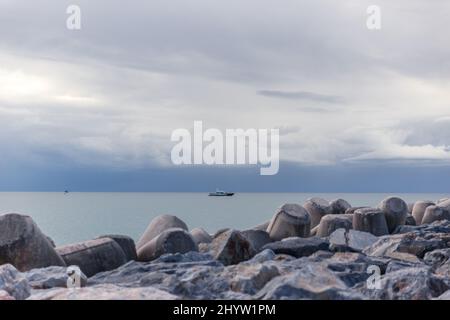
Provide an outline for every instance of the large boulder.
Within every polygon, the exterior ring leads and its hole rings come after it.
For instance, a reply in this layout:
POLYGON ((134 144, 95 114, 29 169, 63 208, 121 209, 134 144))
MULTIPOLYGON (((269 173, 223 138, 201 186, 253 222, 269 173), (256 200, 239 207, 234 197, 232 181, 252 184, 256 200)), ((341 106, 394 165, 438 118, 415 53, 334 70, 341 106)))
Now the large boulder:
POLYGON ((310 235, 311 219, 309 213, 301 206, 297 204, 284 204, 277 212, 272 219, 267 229, 267 233, 268 232, 272 240, 276 241, 280 240, 284 238, 293 237, 307 237, 310 235))
POLYGON ((391 233, 399 226, 405 224, 408 212, 408 207, 405 201, 397 197, 390 197, 385 199, 379 204, 378 208, 384 213, 386 220, 389 232, 391 233))
POLYGON ((348 209, 352 208, 350 204, 345 200, 343 199, 335 199, 330 202, 331 212, 333 214, 345 214, 348 209))
POLYGON ((225 265, 233 265, 250 259, 257 253, 251 244, 247 239, 241 232, 234 230, 229 230, 222 233, 215 238, 211 244, 210 248, 213 255, 215 259, 219 261, 225 265))
POLYGON ((412 212, 412 216, 413 216, 416 222, 416 225, 421 225, 422 223, 423 217, 427 208, 427 207, 435 205, 432 201, 417 201, 414 205, 412 212))
POLYGON ((381 210, 377 209, 367 208, 363 208, 355 211, 353 215, 353 229, 359 231, 368 232, 376 236, 384 235, 389 233, 387 224, 386 219, 384 214, 381 210))
POLYGON ((0 265, 9 263, 13 265, 20 271, 26 271, 35 268, 41 268, 49 266, 65 266, 63 259, 58 255, 48 237, 44 235, 34 222, 31 217, 18 214, 6 214, 0 216, 0 265))
POLYGON ((330 249, 333 251, 348 251, 361 252, 366 248, 374 244, 379 238, 370 233, 354 230, 342 229, 338 229, 331 234, 329 239, 330 245, 330 249))
POLYGON ((135 261, 137 260, 137 256, 136 247, 134 240, 130 237, 125 235, 103 235, 97 238, 109 238, 113 240, 120 246, 124 253, 127 261, 135 261))
POLYGON ((144 246, 139 249, 137 253, 139 261, 151 261, 165 254, 174 253, 185 253, 193 251, 198 252, 198 247, 192 235, 183 229, 179 228, 171 228, 166 230, 149 242, 144 246))
POLYGON ((175 228, 180 228, 184 230, 188 231, 187 225, 181 220, 177 217, 172 215, 161 215, 156 217, 152 220, 147 228, 141 237, 136 246, 137 250, 138 250, 144 246, 160 234, 168 229, 175 228))
POLYGON ((298 258, 302 257, 309 256, 318 251, 329 251, 329 242, 325 239, 316 237, 306 238, 295 237, 291 238, 288 238, 281 241, 274 242, 266 245, 261 250, 271 250, 277 254, 286 254, 298 258))
POLYGON ((332 214, 332 209, 329 203, 329 202, 324 199, 320 198, 312 198, 307 200, 303 206, 311 216, 311 228, 313 228, 319 224, 322 217, 328 214, 332 214))
POLYGON ((242 231, 242 235, 244 235, 256 251, 257 252, 259 252, 263 246, 271 242, 272 242, 272 240, 269 235, 266 231, 258 230, 253 230, 252 229, 248 230, 242 231))
POLYGON ((122 249, 117 242, 109 238, 102 238, 64 246, 56 248, 57 252, 61 255, 67 265, 72 266, 78 266, 87 277, 90 277, 100 272, 112 270, 126 263, 127 259, 122 249))
POLYGON ((336 214, 331 215, 327 215, 322 218, 318 226, 317 233, 316 235, 319 237, 327 237, 331 234, 338 229, 343 228, 347 230, 352 229, 352 225, 353 215, 351 214, 336 214))
POLYGON ((450 220, 450 211, 448 211, 445 207, 437 206, 430 206, 426 208, 425 213, 422 220, 422 224, 429 224, 435 221, 446 220, 450 220))
POLYGON ((0 292, 4 291, 10 296, 18 300, 22 300, 28 298, 31 289, 28 282, 24 276, 20 273, 18 271, 15 267, 10 264, 5 264, 0 266, 0 292))
POLYGON ((213 238, 212 238, 210 234, 206 232, 203 228, 196 228, 192 230, 191 229, 190 233, 192 236, 197 245, 198 245, 202 243, 211 243, 213 238))

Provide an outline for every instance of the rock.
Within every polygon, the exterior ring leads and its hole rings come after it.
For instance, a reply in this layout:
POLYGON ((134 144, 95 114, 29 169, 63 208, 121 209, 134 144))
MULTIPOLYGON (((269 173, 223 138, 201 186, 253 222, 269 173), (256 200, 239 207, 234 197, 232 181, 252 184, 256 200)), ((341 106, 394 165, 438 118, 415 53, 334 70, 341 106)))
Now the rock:
POLYGON ((162 233, 168 229, 175 228, 180 228, 184 230, 188 231, 187 225, 181 220, 175 216, 169 215, 161 215, 156 217, 152 220, 142 236, 141 237, 136 246, 137 250, 138 250, 144 246, 149 242, 162 233))
POLYGON ((47 290, 43 292, 38 292, 32 295, 28 300, 176 300, 178 297, 167 292, 151 287, 129 288, 119 286, 111 284, 105 284, 96 286, 74 289, 59 289, 47 290))
POLYGON ((438 268, 445 264, 446 262, 450 260, 450 248, 445 248, 447 249, 438 249, 433 251, 427 252, 424 256, 424 262, 434 268, 438 268))
MULTIPOLYGON (((63 288, 67 288, 68 272, 68 268, 62 267, 58 267, 54 266, 40 269, 34 269, 29 271, 24 274, 30 285, 34 289, 49 289, 59 287, 63 288)), ((88 281, 87 277, 82 272, 80 275, 80 283, 81 287, 85 287, 88 281)))
POLYGON ((333 214, 345 214, 347 210, 351 208, 351 206, 346 200, 342 199, 335 199, 330 202, 331 212, 333 214))
POLYGON ((376 236, 381 236, 389 233, 387 224, 384 213, 378 209, 367 208, 363 208, 355 211, 353 215, 353 229, 360 231, 367 232, 371 233, 376 236))
POLYGON ((299 205, 295 204, 284 204, 277 212, 272 219, 267 229, 267 233, 268 232, 272 240, 276 241, 280 240, 284 238, 296 236, 301 237, 308 237, 310 233, 311 221, 310 215, 308 213, 304 208, 299 205))
POLYGON ((422 300, 431 299, 439 296, 445 292, 448 288, 444 281, 432 275, 429 269, 416 267, 403 269, 393 272, 387 273, 380 278, 380 282, 381 290, 364 288, 363 292, 372 299, 393 300, 422 300))
POLYGON ((230 265, 237 264, 243 261, 249 260, 256 254, 255 250, 247 239, 243 234, 238 231, 234 230, 230 230, 222 233, 217 237, 213 241, 211 245, 211 250, 215 259, 219 261, 225 265, 230 265))
POLYGON ((251 259, 247 261, 246 262, 246 263, 250 264, 265 263, 263 262, 274 260, 276 257, 276 255, 272 250, 266 249, 264 250, 263 250, 257 254, 251 259))
POLYGON ((263 246, 271 242, 272 242, 272 240, 269 235, 266 231, 258 230, 244 230, 246 231, 242 231, 242 235, 249 241, 251 245, 255 250, 257 252, 259 252, 263 246))
POLYGON ((136 261, 137 259, 136 246, 134 241, 131 237, 124 235, 104 235, 97 238, 109 238, 115 241, 122 249, 125 255, 127 262, 132 260, 136 261))
POLYGON ((330 245, 330 250, 335 251, 348 251, 361 252, 366 248, 374 244, 378 239, 377 237, 369 233, 354 230, 342 229, 338 229, 331 234, 329 239, 330 245))
POLYGON ((445 210, 450 211, 450 199, 445 199, 447 200, 440 201, 437 205, 442 208, 447 209, 445 210))
POLYGON ((221 275, 229 279, 231 290, 239 292, 246 294, 252 295, 256 293, 261 289, 271 280, 276 277, 280 275, 278 268, 274 264, 270 265, 264 264, 251 264, 243 263, 227 268, 226 271, 221 275))
POLYGON ((408 203, 407 204, 407 208, 408 214, 412 215, 413 208, 415 204, 416 203, 410 202, 408 203))
POLYGON ((155 259, 165 254, 172 253, 186 253, 192 251, 198 251, 198 247, 193 238, 188 232, 183 229, 177 228, 172 228, 164 231, 144 246, 139 249, 137 253, 139 261, 150 261, 155 259))
POLYGON ((221 234, 230 230, 232 229, 229 228, 224 228, 217 230, 215 234, 211 237, 214 239, 221 235, 221 234))
POLYGON ((15 300, 16 300, 15 298, 10 295, 9 294, 9 293, 3 290, 0 290, 0 301, 15 300))
POLYGON ((316 235, 319 237, 326 237, 333 233, 337 229, 343 228, 347 230, 352 229, 352 225, 353 215, 351 214, 345 215, 347 214, 335 214, 331 215, 327 215, 322 218, 318 226, 317 233, 316 235))
POLYGON ((56 250, 62 257, 67 265, 71 265, 78 266, 87 277, 91 277, 97 273, 114 269, 126 263, 127 260, 121 247, 117 243, 117 242, 109 238, 102 238, 59 247, 56 250))
POLYGON ((405 225, 416 226, 416 222, 414 218, 411 214, 408 214, 405 220, 405 225))
POLYGON ((336 275, 323 265, 316 263, 309 263, 300 269, 286 275, 280 276, 273 279, 256 295, 256 299, 273 300, 279 300, 283 299, 294 300, 302 299, 323 300, 337 300, 364 299, 361 295, 351 291, 336 275))
POLYGON ((371 246, 364 250, 365 254, 373 256, 384 256, 394 258, 402 258, 408 257, 408 261, 414 262, 421 261, 416 258, 423 258, 426 253, 438 249, 446 248, 446 240, 437 236, 433 238, 426 238, 414 233, 408 233, 406 234, 399 234, 381 237, 371 246), (398 253, 404 253, 415 256, 414 258, 402 255, 398 253))
POLYGON ((399 226, 405 224, 406 219, 408 211, 407 203, 401 199, 397 197, 389 197, 381 202, 378 207, 384 213, 388 228, 390 234, 399 226))
MULTIPOLYGON (((28 282, 22 274, 20 274, 16 268, 10 264, 5 264, 0 266, 0 291, 4 291, 10 296, 18 300, 23 300, 29 297, 30 293, 30 287, 28 282)), ((4 295, 5 299, 9 297, 4 295)))
POLYGON ((437 298, 437 300, 450 300, 450 290, 447 290, 447 291, 437 298))
POLYGON ((332 214, 332 209, 330 206, 329 202, 321 198, 312 198, 307 200, 303 206, 307 211, 311 217, 311 228, 313 228, 319 224, 322 217, 328 214, 332 214))
POLYGON ((425 224, 429 224, 435 221, 444 220, 450 220, 450 211, 443 207, 437 206, 430 206, 426 208, 425 213, 423 217, 422 223, 425 224))
POLYGON ((319 225, 317 225, 317 226, 312 229, 311 228, 310 236, 317 236, 318 228, 319 230, 319 225))
POLYGON ((34 268, 38 268, 50 266, 65 266, 63 259, 59 256, 46 236, 41 231, 31 218, 32 217, 16 214, 0 215, 0 265, 9 263, 15 266, 19 271, 26 271, 34 268))
POLYGON ((213 238, 203 229, 201 228, 196 228, 192 230, 191 229, 190 233, 194 240, 197 245, 198 245, 201 243, 211 243, 213 238))
POLYGON ((425 213, 425 211, 427 207, 435 205, 432 201, 417 201, 414 205, 412 212, 412 216, 413 216, 416 222, 416 225, 420 225, 422 224, 422 220, 425 213))
POLYGON ((346 210, 345 214, 354 214, 355 211, 359 209, 365 209, 370 207, 361 206, 363 207, 352 207, 346 210))
POLYGON ((256 226, 250 229, 257 230, 267 231, 267 229, 270 223, 270 220, 269 220, 265 222, 256 226))
POLYGON ((293 256, 297 258, 311 255, 316 252, 320 250, 326 251, 329 250, 329 242, 325 239, 316 237, 308 238, 303 238, 297 237, 295 238, 288 238, 281 241, 271 243, 264 246, 262 250, 270 249, 277 254, 285 254, 293 256))

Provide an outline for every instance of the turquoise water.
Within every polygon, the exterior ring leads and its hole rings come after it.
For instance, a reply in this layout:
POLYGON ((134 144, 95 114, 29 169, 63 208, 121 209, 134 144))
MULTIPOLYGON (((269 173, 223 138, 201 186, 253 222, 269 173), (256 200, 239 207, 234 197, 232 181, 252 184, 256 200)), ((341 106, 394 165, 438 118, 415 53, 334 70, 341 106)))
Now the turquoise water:
MULTIPOLYGON (((90 239, 102 234, 113 233, 129 235, 137 240, 145 229, 153 217, 165 213, 175 215, 184 220, 190 228, 201 227, 212 233, 221 228, 228 227, 239 229, 248 228, 270 219, 280 205, 289 202, 302 204, 307 198, 319 196, 329 200, 337 198, 344 198, 354 206, 375 206, 383 199, 391 194, 344 194, 270 193, 241 193, 231 197, 208 197, 206 193, 71 193, 67 195, 60 193, 0 193, 0 214, 13 212, 30 215, 38 223, 39 227, 59 245, 90 239)), ((394 194, 409 202, 420 200, 436 200, 450 196, 445 194, 394 194)))

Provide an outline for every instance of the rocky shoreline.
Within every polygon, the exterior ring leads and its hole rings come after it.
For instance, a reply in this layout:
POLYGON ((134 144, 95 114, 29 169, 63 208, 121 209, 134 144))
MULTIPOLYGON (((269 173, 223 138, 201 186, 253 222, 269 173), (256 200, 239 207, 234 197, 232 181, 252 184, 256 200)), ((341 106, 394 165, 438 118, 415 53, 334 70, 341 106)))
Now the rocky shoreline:
POLYGON ((30 217, 18 214, 0 214, 0 300, 108 299, 162 299, 166 300, 191 299, 325 299, 329 300, 402 299, 410 300, 435 299, 450 300, 450 199, 435 201, 419 201, 408 205, 401 198, 391 197, 382 201, 376 208, 364 207, 355 208, 343 199, 328 201, 318 198, 311 198, 303 204, 284 204, 277 211, 271 220, 248 230, 222 229, 211 235, 201 228, 191 229, 176 216, 162 215, 153 219, 138 242, 125 235, 104 235, 89 241, 58 247, 39 228, 30 217), (82 271, 77 276, 77 288, 67 288, 73 276, 68 270, 75 265, 82 271))

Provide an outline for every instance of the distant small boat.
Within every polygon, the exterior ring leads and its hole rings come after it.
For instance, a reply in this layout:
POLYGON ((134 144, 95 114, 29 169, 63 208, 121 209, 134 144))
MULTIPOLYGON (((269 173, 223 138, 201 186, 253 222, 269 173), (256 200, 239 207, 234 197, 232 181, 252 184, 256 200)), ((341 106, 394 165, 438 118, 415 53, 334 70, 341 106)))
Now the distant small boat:
POLYGON ((215 192, 211 193, 209 193, 209 196, 222 196, 220 197, 227 196, 232 196, 235 194, 231 192, 220 191, 222 190, 216 190, 215 192))

